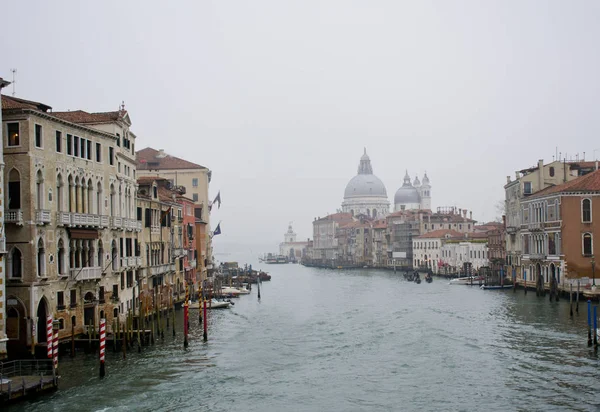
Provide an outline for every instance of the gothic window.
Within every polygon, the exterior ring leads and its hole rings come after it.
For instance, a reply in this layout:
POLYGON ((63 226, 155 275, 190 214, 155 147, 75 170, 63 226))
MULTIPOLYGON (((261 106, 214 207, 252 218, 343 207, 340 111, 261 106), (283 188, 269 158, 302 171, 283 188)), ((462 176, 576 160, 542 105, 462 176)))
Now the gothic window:
POLYGON ((41 238, 38 240, 37 251, 37 273, 38 277, 44 277, 46 274, 46 265, 45 250, 43 241, 41 238))
POLYGON ((44 200, 44 181, 42 173, 39 169, 36 175, 36 183, 37 209, 41 210, 42 208, 43 210, 44 200))
POLYGON ((582 222, 586 223, 590 223, 592 221, 591 210, 591 199, 583 199, 582 202, 582 222))
POLYGON ((19 248, 14 247, 11 252, 9 256, 9 276, 12 278, 22 278, 22 254, 19 248))
POLYGON ((20 174, 17 170, 13 168, 9 173, 8 194, 8 209, 21 209, 20 174))
POLYGON ((66 274, 65 265, 65 253, 64 244, 62 239, 60 239, 58 243, 58 258, 57 262, 58 272, 59 275, 64 275, 66 274))
POLYGON ((7 124, 8 146, 18 146, 20 145, 19 124, 20 123, 9 123, 7 124))
POLYGON ((585 233, 583 236, 583 255, 586 256, 591 256, 592 254, 592 235, 589 233, 585 233))

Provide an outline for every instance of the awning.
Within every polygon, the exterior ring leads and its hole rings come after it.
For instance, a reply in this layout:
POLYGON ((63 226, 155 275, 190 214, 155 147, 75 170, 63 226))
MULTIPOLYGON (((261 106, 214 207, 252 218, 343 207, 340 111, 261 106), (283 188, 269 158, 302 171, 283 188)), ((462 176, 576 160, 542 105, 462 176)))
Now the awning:
POLYGON ((69 229, 69 233, 71 238, 74 239, 83 239, 87 240, 98 239, 99 235, 98 230, 90 229, 69 229))

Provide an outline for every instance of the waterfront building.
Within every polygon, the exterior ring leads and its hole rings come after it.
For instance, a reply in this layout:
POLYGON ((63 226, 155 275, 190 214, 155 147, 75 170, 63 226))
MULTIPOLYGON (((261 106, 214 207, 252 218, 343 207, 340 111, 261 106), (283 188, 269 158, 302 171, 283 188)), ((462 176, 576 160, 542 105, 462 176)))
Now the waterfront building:
POLYGON ((197 244, 203 247, 198 249, 197 270, 198 278, 205 279, 207 275, 207 271, 212 268, 212 243, 210 235, 210 209, 211 205, 208 192, 212 173, 207 167, 167 154, 162 149, 158 150, 148 147, 137 152, 137 159, 138 177, 163 177, 169 182, 170 186, 179 188, 186 197, 191 198, 195 205, 194 210, 195 216, 201 225, 196 232, 196 236, 203 236, 203 239, 197 239, 197 244))
MULTIPOLYGON (((4 210, 5 206, 4 191, 4 172, 3 149, 3 145, 0 145, 0 361, 7 357, 7 344, 8 338, 6 332, 7 323, 6 312, 7 301, 6 300, 6 268, 5 263, 6 243, 4 223, 4 210)), ((11 84, 0 77, 0 104, 2 99, 1 89, 11 84)), ((4 142, 4 129, 2 121, 2 110, 0 110, 0 124, 3 128, 0 128, 0 137, 4 142)))
POLYGON ((407 210, 431 210, 431 188, 430 181, 426 173, 424 175, 422 185, 417 176, 416 176, 413 184, 407 170, 406 172, 403 184, 396 192, 394 198, 394 210, 395 212, 407 210))
POLYGON ((420 234, 419 230, 420 226, 420 218, 422 218, 422 214, 411 211, 397 211, 387 216, 386 221, 387 231, 386 235, 387 247, 387 263, 388 267, 401 267, 405 269, 412 269, 413 255, 412 239, 420 234))
POLYGON ((446 240, 440 250, 441 258, 441 265, 445 273, 463 273, 471 271, 476 271, 484 267, 489 267, 489 256, 487 244, 487 234, 462 234, 461 237, 446 240))
POLYGON ((342 205, 342 213, 348 213, 352 216, 364 215, 370 218, 385 217, 389 212, 390 206, 385 185, 378 177, 374 175, 370 159, 365 150, 360 160, 357 175, 350 180, 345 189, 344 198, 342 205))
POLYGON ((387 230, 387 224, 385 219, 381 219, 372 222, 372 229, 373 233, 372 238, 373 239, 372 254, 373 266, 377 267, 382 268, 387 266, 388 257, 387 246, 387 238, 386 234, 387 230))
POLYGON ((435 274, 440 273, 440 267, 443 267, 442 253, 441 250, 446 241, 450 239, 459 239, 464 238, 463 234, 457 231, 450 229, 438 229, 415 237, 413 241, 413 265, 415 269, 431 270, 435 274))
POLYGON ((507 176, 507 182, 505 186, 505 202, 506 232, 505 243, 508 277, 515 277, 520 280, 524 280, 522 258, 524 245, 521 243, 523 238, 521 231, 522 223, 522 201, 543 189, 571 181, 594 170, 595 162, 578 161, 554 161, 545 165, 541 158, 536 166, 515 172, 515 179, 511 180, 510 176, 507 176))
POLYGON ((25 349, 46 341, 46 316, 51 315, 60 323, 60 338, 84 331, 84 325, 97 324, 100 317, 105 317, 109 323, 124 310, 120 302, 105 299, 119 284, 119 274, 139 270, 136 260, 121 260, 133 256, 135 240, 141 225, 135 217, 135 201, 137 189, 134 178, 135 174, 134 134, 129 130, 132 123, 125 108, 113 112, 89 113, 83 111, 52 112, 51 107, 42 103, 6 96, 2 96, 2 119, 7 201, 5 209, 7 260, 7 304, 9 351, 25 349))
MULTIPOLYGON (((182 208, 177 210, 177 216, 172 212, 172 220, 176 219, 180 225, 177 230, 178 244, 183 246, 182 250, 175 249, 175 256, 182 256, 179 261, 179 265, 183 264, 184 280, 190 284, 195 286, 194 290, 197 290, 197 283, 199 279, 197 275, 198 253, 197 242, 198 238, 196 225, 195 208, 195 204, 193 200, 179 193, 176 196, 176 201, 182 208), (181 214, 178 213, 181 209, 181 214)), ((184 284, 181 283, 175 286, 175 300, 179 301, 183 299, 182 295, 184 284)), ((176 188, 173 192, 177 192, 176 188)))
POLYGON ((279 254, 283 256, 287 256, 291 261, 300 261, 303 256, 306 252, 306 248, 309 241, 297 241, 297 236, 292 227, 291 223, 290 223, 287 231, 284 235, 284 242, 280 243, 279 248, 279 254))
POLYGON ((355 220, 350 213, 340 213, 342 212, 329 215, 323 218, 318 218, 313 221, 313 240, 312 255, 313 263, 320 265, 333 265, 338 257, 338 241, 336 234, 338 227, 355 220))
POLYGON ((593 218, 600 216, 600 171, 597 170, 568 182, 543 189, 533 195, 521 200, 522 208, 522 220, 520 230, 522 250, 522 277, 518 277, 519 282, 535 283, 537 287, 548 289, 553 282, 564 289, 566 284, 577 279, 591 279, 590 283, 595 284, 595 255, 600 249, 594 243, 594 237, 600 229, 599 220, 593 218))
POLYGON ((181 297, 184 290, 183 273, 183 259, 181 238, 177 235, 181 226, 181 221, 172 218, 183 213, 181 205, 176 202, 177 193, 168 188, 166 179, 154 177, 139 177, 137 180, 139 187, 137 202, 138 214, 143 220, 143 226, 140 236, 140 250, 142 257, 144 272, 140 279, 137 297, 134 290, 133 280, 127 279, 127 285, 121 284, 122 300, 128 301, 133 297, 139 298, 141 302, 136 301, 136 307, 141 303, 142 316, 152 311, 156 304, 166 307, 170 304, 170 296, 181 297))

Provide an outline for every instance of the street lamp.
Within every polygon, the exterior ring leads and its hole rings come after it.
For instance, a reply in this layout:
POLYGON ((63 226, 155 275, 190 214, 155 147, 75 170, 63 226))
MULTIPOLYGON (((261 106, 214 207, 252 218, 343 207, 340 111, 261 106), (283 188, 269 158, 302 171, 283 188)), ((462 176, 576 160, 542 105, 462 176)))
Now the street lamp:
POLYGON ((594 255, 592 255, 591 260, 592 271, 593 281, 593 286, 595 286, 595 259, 594 255))

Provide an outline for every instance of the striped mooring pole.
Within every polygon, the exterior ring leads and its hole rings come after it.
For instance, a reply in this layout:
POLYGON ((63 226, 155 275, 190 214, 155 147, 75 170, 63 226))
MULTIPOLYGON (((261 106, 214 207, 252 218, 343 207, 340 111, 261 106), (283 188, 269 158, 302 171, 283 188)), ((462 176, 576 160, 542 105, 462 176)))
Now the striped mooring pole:
POLYGON ((47 357, 50 359, 54 358, 53 357, 53 320, 52 316, 48 316, 47 319, 47 357))
POLYGON ((101 320, 100 318, 100 349, 99 353, 100 359, 100 377, 104 377, 105 375, 105 351, 106 329, 106 321, 103 317, 101 320))
POLYGON ((57 321, 53 321, 53 340, 52 344, 53 348, 53 359, 54 369, 57 375, 58 375, 58 342, 59 322, 57 321))

